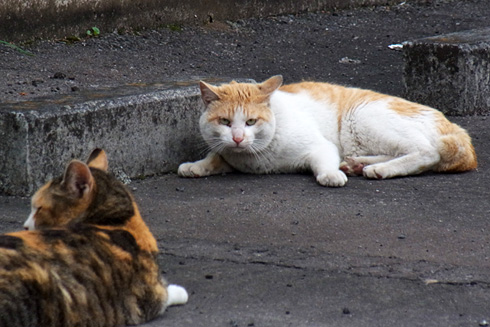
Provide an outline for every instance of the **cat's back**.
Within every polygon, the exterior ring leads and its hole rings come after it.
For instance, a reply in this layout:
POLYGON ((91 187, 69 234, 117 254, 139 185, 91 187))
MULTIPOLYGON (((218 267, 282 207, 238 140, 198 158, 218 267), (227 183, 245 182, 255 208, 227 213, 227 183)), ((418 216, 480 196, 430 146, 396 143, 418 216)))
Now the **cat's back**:
POLYGON ((388 101, 390 96, 369 90, 322 82, 318 82, 304 81, 306 82, 295 83, 281 86, 279 90, 298 97, 306 97, 322 104, 326 107, 337 111, 339 114, 357 107, 361 104, 371 102, 382 100, 388 101))
POLYGON ((32 231, 21 231, 0 236, 0 326, 91 326, 94 320, 98 322, 98 326, 119 326, 128 323, 125 300, 133 290, 135 280, 155 279, 155 284, 146 286, 141 282, 137 282, 141 288, 152 287, 154 298, 146 304, 153 305, 152 313, 160 311, 163 289, 156 291, 163 286, 158 284, 158 268, 152 254, 140 249, 131 233, 121 229, 103 229, 83 224, 76 224, 65 227, 32 231))
POLYGON ((371 91, 344 87, 334 84, 319 82, 301 82, 282 86, 271 96, 271 107, 278 118, 284 117, 285 124, 290 128, 298 128, 305 132, 319 132, 329 139, 334 139, 342 116, 351 108, 353 108, 367 99, 375 97, 375 93, 371 91))

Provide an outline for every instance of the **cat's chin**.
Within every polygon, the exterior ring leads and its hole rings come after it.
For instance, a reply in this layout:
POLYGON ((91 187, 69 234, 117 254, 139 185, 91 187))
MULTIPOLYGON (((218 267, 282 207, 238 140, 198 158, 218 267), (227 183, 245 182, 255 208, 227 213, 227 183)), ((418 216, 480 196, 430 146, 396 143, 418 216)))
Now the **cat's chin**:
POLYGON ((241 153, 245 154, 250 152, 249 148, 247 147, 236 146, 234 147, 227 147, 226 150, 227 152, 237 154, 237 153, 241 153))

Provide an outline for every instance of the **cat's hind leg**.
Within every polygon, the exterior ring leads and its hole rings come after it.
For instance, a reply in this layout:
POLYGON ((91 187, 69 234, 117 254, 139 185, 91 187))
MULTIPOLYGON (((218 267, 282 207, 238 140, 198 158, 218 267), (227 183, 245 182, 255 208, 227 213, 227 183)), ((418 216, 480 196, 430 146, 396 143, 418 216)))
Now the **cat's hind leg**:
POLYGON ((375 156, 349 156, 345 157, 343 162, 340 165, 340 169, 348 176, 362 176, 364 167, 369 165, 388 161, 394 159, 394 157, 385 155, 379 155, 375 156))
POLYGON ((363 174, 366 178, 377 179, 384 179, 399 176, 416 175, 431 169, 440 161, 440 156, 436 150, 424 150, 426 151, 419 150, 401 156, 394 159, 365 166, 363 169, 363 174))
POLYGON ((193 162, 183 163, 179 166, 178 171, 178 175, 182 177, 202 177, 217 174, 232 172, 233 168, 218 154, 211 152, 204 159, 193 162))

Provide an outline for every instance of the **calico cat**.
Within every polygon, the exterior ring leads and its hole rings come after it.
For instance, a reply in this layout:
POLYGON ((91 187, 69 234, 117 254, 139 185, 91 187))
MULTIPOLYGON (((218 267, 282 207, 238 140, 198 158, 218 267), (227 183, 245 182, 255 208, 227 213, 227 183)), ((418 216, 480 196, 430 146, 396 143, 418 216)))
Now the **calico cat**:
POLYGON ((200 119, 200 131, 211 152, 204 159, 191 163, 184 163, 179 166, 178 175, 185 177, 199 177, 229 172, 235 170, 248 173, 289 173, 307 171, 313 172, 318 183, 325 186, 340 187, 347 182, 347 175, 363 175, 367 178, 382 179, 417 174, 430 170, 438 172, 462 172, 477 168, 476 155, 469 135, 464 129, 448 121, 442 113, 432 108, 399 98, 361 89, 345 87, 326 83, 306 82, 282 86, 282 76, 277 75, 260 84, 232 82, 218 87, 201 82, 200 86, 202 98, 206 108, 200 119))
POLYGON ((133 198, 124 185, 107 173, 107 158, 104 150, 96 149, 89 158, 88 164, 75 160, 69 163, 63 176, 50 181, 38 190, 32 198, 32 212, 25 224, 27 230, 0 235, 0 326, 78 327, 87 326, 118 326, 139 324, 151 320, 163 312, 167 306, 187 302, 187 294, 184 288, 176 285, 168 285, 160 274, 156 259, 158 250, 156 241, 141 217, 133 198))

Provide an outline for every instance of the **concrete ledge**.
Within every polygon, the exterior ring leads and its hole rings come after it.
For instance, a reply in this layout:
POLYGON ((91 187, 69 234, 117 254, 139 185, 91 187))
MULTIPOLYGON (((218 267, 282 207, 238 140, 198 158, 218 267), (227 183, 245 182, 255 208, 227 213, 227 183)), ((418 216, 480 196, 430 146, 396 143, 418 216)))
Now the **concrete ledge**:
MULTIPOLYGON (((110 32, 116 29, 141 28, 155 28, 170 24, 200 24, 214 20, 236 20, 244 18, 322 10, 381 4, 395 3, 400 1, 392 0, 245 0, 240 1, 228 0, 147 0, 141 1, 107 0, 0 0, 0 40, 4 40, 9 42, 30 40, 34 38, 62 38, 67 36, 83 34, 86 30, 94 26, 98 27, 103 33, 110 32)), ((429 0, 411 0, 411 2, 425 2, 429 0)))
MULTIPOLYGON (((136 177, 168 172, 176 169, 181 162, 198 158, 200 154, 195 151, 203 146, 197 123, 202 107, 197 81, 182 83, 172 83, 153 85, 132 85, 82 94, 76 97, 67 96, 20 103, 0 103, 0 158, 0 192, 13 195, 29 195, 46 181, 62 173, 65 163, 74 158, 86 158, 91 150, 96 147, 105 148, 110 158, 110 165, 113 172, 122 176, 136 177)), ((212 83, 223 82, 218 80, 208 80, 212 83)))
POLYGON ((410 100, 434 107, 449 115, 462 115, 485 114, 490 113, 490 28, 473 30, 426 38, 404 43, 405 69, 404 75, 406 90, 406 97, 410 100))

